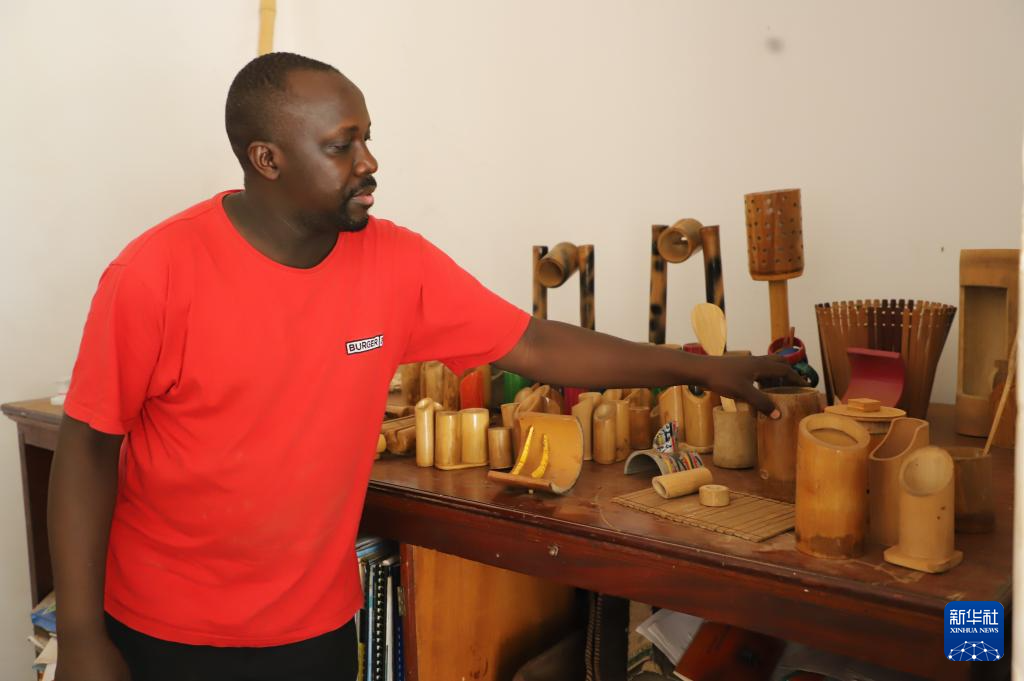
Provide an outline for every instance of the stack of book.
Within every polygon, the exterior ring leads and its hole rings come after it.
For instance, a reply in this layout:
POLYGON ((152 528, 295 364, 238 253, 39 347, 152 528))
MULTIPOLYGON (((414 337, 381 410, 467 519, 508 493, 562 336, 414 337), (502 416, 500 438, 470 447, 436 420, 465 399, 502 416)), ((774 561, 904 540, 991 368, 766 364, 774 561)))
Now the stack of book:
POLYGON ((364 606, 356 616, 359 656, 359 681, 404 681, 404 664, 402 646, 404 603, 400 580, 400 563, 397 548, 394 543, 375 537, 360 537, 356 546, 360 570, 360 577, 364 594, 364 606))
POLYGON ((33 667, 38 679, 42 681, 50 681, 54 678, 57 656, 56 617, 56 604, 53 591, 32 610, 31 617, 34 631, 29 640, 38 652, 33 667))

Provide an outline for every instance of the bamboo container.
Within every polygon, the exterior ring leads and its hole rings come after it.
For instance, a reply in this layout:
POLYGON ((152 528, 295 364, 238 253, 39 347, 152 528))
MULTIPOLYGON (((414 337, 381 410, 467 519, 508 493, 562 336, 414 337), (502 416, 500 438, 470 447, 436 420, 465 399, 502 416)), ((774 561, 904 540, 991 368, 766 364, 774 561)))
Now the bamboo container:
POLYGON ((707 449, 714 446, 714 429, 713 410, 719 398, 711 392, 706 390, 699 396, 694 395, 689 389, 682 390, 685 430, 685 441, 688 446, 698 449, 707 449))
POLYGON ((418 403, 421 397, 420 392, 420 386, 421 362, 403 364, 399 366, 400 388, 401 396, 403 403, 409 405, 414 405, 418 403))
POLYGON ((698 491, 701 486, 714 482, 711 470, 705 467, 700 467, 693 469, 657 476, 652 479, 652 486, 661 497, 668 499, 691 494, 698 491))
POLYGON ((660 422, 662 426, 670 422, 674 422, 678 438, 683 438, 685 421, 684 416, 684 400, 683 393, 687 390, 685 386, 672 386, 662 391, 658 396, 658 400, 660 416, 660 422))
POLYGON ((457 376, 441 362, 435 360, 422 363, 421 370, 421 381, 420 396, 430 398, 447 410, 457 410, 459 405, 459 381, 457 376))
POLYGON ((906 416, 906 412, 900 409, 882 406, 878 400, 866 398, 856 398, 848 401, 848 403, 826 407, 824 412, 854 421, 868 432, 871 439, 870 450, 872 451, 878 446, 889 431, 892 422, 896 419, 906 416))
POLYGON ((635 388, 628 391, 628 393, 623 397, 629 402, 631 406, 641 406, 649 408, 653 405, 653 396, 652 391, 648 388, 635 388))
POLYGON ((612 400, 615 410, 616 448, 616 461, 625 461, 631 452, 630 445, 630 404, 625 400, 612 400))
POLYGON ((650 407, 646 406, 629 406, 629 425, 630 447, 631 451, 651 448, 652 443, 652 434, 650 428, 650 407))
POLYGON ((469 408, 460 411, 461 444, 461 464, 484 464, 488 461, 487 442, 487 431, 489 424, 489 410, 481 408, 469 408))
POLYGON ((736 411, 727 412, 721 407, 715 407, 713 411, 714 431, 714 445, 713 464, 718 467, 732 469, 752 468, 757 465, 757 423, 754 411, 748 403, 736 402, 736 411))
POLYGON ((609 401, 604 401, 595 408, 593 414, 593 450, 592 457, 595 462, 602 464, 608 464, 616 462, 616 407, 609 401))
POLYGON ((438 411, 435 415, 435 432, 434 465, 438 467, 451 467, 461 463, 461 426, 459 413, 454 411, 438 411))
POLYGON ((903 461, 899 474, 901 490, 899 534, 899 544, 884 550, 884 559, 888 562, 928 573, 941 573, 954 567, 962 561, 963 553, 954 548, 954 466, 952 458, 945 450, 930 445, 910 453, 903 461))
POLYGON ((800 387, 777 387, 764 390, 781 414, 779 420, 774 420, 763 414, 758 414, 758 467, 760 477, 764 480, 783 484, 789 489, 796 478, 796 456, 799 425, 803 418, 821 411, 819 393, 812 388, 800 387))
POLYGON ((799 425, 797 465, 795 524, 796 548, 804 553, 823 558, 852 558, 863 554, 868 511, 867 494, 867 462, 870 438, 866 430, 853 421, 830 414, 813 414, 802 419, 799 425))
POLYGON ((511 468, 513 464, 511 444, 511 432, 509 428, 505 427, 492 427, 487 430, 488 446, 488 460, 489 468, 493 470, 511 468))
POLYGON ((591 392, 588 392, 579 394, 579 401, 572 408, 571 413, 580 423, 583 435, 583 460, 591 460, 593 456, 593 414, 594 410, 601 400, 601 393, 591 392))
POLYGON ((510 429, 514 427, 516 410, 518 409, 519 404, 515 402, 509 402, 501 405, 500 410, 502 422, 502 426, 510 429))
POLYGON ((893 421, 888 433, 876 449, 869 454, 868 467, 869 514, 869 540, 886 547, 897 545, 899 537, 899 504, 901 496, 899 477, 900 466, 907 455, 929 444, 929 424, 924 420, 912 418, 898 418, 893 421))
POLYGON ((955 531, 965 533, 988 533, 994 529, 995 519, 994 503, 992 487, 992 456, 979 448, 971 447, 948 447, 948 451, 954 462, 955 531))

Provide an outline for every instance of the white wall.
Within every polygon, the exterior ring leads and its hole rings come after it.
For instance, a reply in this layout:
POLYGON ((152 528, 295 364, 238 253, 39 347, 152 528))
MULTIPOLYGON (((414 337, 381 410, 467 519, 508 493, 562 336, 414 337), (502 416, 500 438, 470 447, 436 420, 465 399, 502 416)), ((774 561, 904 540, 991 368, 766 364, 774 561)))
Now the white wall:
MULTIPOLYGON (((365 90, 374 124, 374 149, 381 164, 377 212, 426 233, 490 286, 526 309, 530 303, 529 245, 569 240, 596 244, 598 329, 646 341, 649 225, 689 216, 721 225, 731 346, 763 350, 768 340, 767 288, 747 276, 742 194, 793 185, 803 190, 807 273, 790 284, 792 319, 818 361, 813 302, 860 297, 910 297, 957 303, 957 256, 962 247, 1015 247, 1021 200, 1020 163, 1024 5, 1012 0, 980 2, 681 2, 677 0, 519 0, 515 2, 279 0, 276 46, 333 62, 365 90)), ((220 123, 223 98, 233 73, 255 52, 258 0, 78 3, 26 0, 0 4, 0 73, 6 96, 0 111, 6 161, 0 167, 0 402, 45 395, 70 370, 89 299, 102 268, 132 236, 180 208, 240 181, 220 123)), ((0 678, 28 678, 27 576, 20 482, 13 426, 4 421, 0 436, 0 678)), ((669 341, 690 340, 688 308, 703 299, 702 267, 696 261, 670 269, 669 341)), ((955 329, 940 366, 934 398, 950 402, 955 382, 955 329)), ((550 293, 551 317, 576 320, 574 286, 550 293)))

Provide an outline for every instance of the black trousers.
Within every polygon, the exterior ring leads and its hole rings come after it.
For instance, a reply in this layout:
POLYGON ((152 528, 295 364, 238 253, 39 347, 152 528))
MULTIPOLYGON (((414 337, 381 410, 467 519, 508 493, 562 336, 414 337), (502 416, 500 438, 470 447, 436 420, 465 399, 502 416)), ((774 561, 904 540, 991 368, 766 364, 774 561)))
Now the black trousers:
POLYGON ((354 681, 357 674, 357 651, 355 626, 353 620, 339 629, 308 640, 285 645, 264 648, 197 646, 159 640, 132 629, 107 615, 106 620, 108 633, 116 647, 121 651, 131 671, 132 681, 354 681))

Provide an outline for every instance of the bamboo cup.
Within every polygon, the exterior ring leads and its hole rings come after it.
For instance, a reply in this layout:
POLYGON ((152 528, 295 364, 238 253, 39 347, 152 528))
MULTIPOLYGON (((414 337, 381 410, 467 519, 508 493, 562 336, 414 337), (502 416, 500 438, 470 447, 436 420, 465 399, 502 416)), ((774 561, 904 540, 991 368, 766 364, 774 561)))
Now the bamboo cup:
POLYGON ((685 441, 687 445, 697 448, 708 448, 714 446, 714 427, 713 412, 715 405, 719 401, 715 395, 709 391, 705 391, 699 396, 694 395, 689 389, 682 390, 685 428, 685 441))
POLYGON ((705 467, 698 468, 657 476, 652 479, 652 486, 661 497, 668 499, 691 494, 698 491, 701 486, 714 482, 711 470, 705 467))
POLYGON ((701 505, 711 507, 721 507, 729 505, 730 501, 730 492, 727 486, 716 484, 704 484, 698 490, 699 498, 701 505))
POLYGON ((987 533, 993 530, 995 521, 994 504, 992 489, 992 456, 979 448, 971 447, 949 447, 948 451, 954 462, 955 485, 955 531, 966 533, 987 533))
POLYGON ((616 459, 616 407, 609 401, 605 401, 596 407, 593 413, 593 460, 602 464, 614 463, 616 459))
POLYGON ((796 478, 796 455, 799 424, 804 417, 821 411, 819 395, 814 389, 803 387, 779 387, 764 390, 782 416, 776 421, 764 414, 758 414, 758 463, 759 475, 763 480, 780 483, 789 488, 796 478))
POLYGON ((454 411, 438 411, 435 415, 435 466, 453 466, 461 462, 461 426, 459 413, 454 411))
POLYGON ((518 407, 518 403, 514 402, 505 403, 500 406, 500 409, 503 427, 509 428, 513 428, 515 421, 515 415, 518 407))
POLYGON ((911 453, 903 461, 899 474, 901 490, 899 534, 899 544, 884 550, 884 559, 888 562, 924 572, 937 573, 949 570, 961 562, 964 554, 954 548, 954 465, 951 456, 944 450, 930 445, 911 453))
POLYGON ((797 464, 795 524, 796 546, 801 552, 824 558, 851 558, 863 554, 867 517, 867 462, 870 440, 868 432, 852 420, 829 414, 813 414, 803 419, 799 425, 797 464))
POLYGON ((912 418, 898 418, 892 422, 889 432, 876 449, 869 455, 868 466, 869 513, 869 537, 872 542, 888 547, 897 544, 899 536, 899 505, 901 494, 898 474, 903 461, 908 454, 929 444, 929 424, 924 420, 912 418))
POLYGON ((422 467, 429 467, 434 465, 435 427, 435 412, 438 406, 436 402, 429 397, 425 397, 417 402, 414 410, 416 433, 416 465, 422 467))
POLYGON ((404 404, 409 404, 413 405, 417 404, 421 397, 420 392, 420 386, 421 362, 401 364, 399 370, 401 389, 401 395, 404 404))
POLYGON ((490 469, 503 469, 510 468, 513 464, 511 446, 511 432, 509 428, 505 427, 492 427, 487 430, 488 446, 488 461, 490 469))
POLYGON ((579 421, 583 434, 583 460, 592 460, 593 420, 593 412, 600 399, 600 393, 589 392, 580 394, 578 403, 572 407, 571 412, 574 417, 579 421))
POLYGON ((461 464, 482 464, 487 462, 487 431, 489 423, 489 413, 487 409, 479 408, 468 408, 460 411, 461 443, 461 464))
POLYGON ((751 468, 757 465, 757 423, 754 411, 748 403, 736 402, 736 411, 725 412, 723 407, 715 407, 713 411, 714 431, 714 448, 713 461, 714 465, 722 468, 737 469, 751 468))

